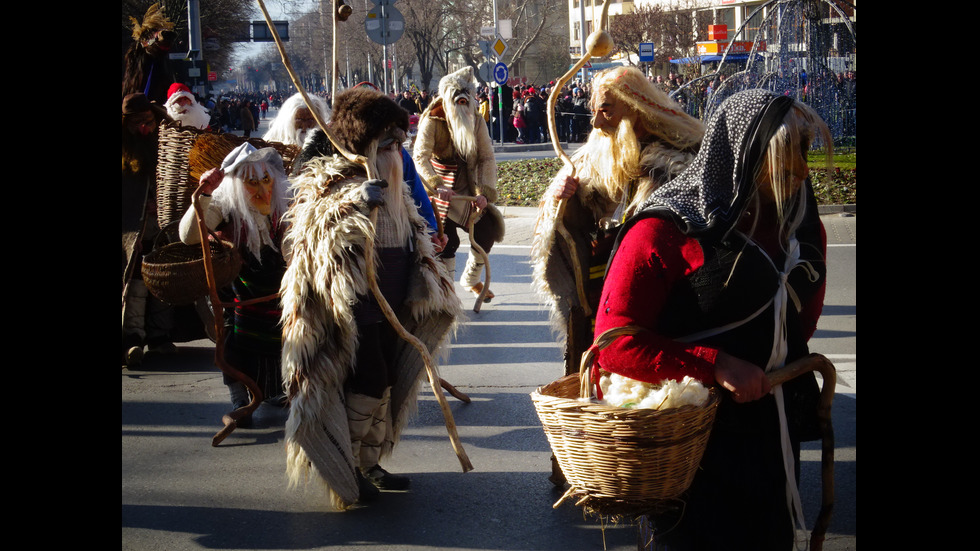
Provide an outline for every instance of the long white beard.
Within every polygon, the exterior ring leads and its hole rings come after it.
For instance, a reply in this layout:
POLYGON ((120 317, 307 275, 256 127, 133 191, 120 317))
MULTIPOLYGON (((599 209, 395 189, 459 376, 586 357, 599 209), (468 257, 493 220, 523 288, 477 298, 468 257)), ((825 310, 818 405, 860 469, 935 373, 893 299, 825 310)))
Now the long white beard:
POLYGON ((446 97, 443 103, 453 142, 458 154, 465 160, 475 161, 477 153, 475 105, 471 97, 465 107, 460 106, 446 97))
POLYGON ((305 145, 307 137, 308 137, 311 129, 297 129, 294 127, 293 131, 292 144, 302 147, 305 145))
POLYGON ((204 106, 197 102, 193 102, 187 106, 181 106, 175 103, 167 105, 168 114, 175 120, 179 122, 184 126, 188 126, 199 129, 204 129, 208 127, 211 118, 209 113, 204 106))
POLYGON ((583 161, 576 163, 589 172, 583 175, 588 177, 591 186, 598 189, 608 200, 618 203, 623 200, 630 181, 639 176, 639 162, 640 156, 639 145, 631 119, 624 117, 620 122, 615 133, 607 133, 597 129, 593 130, 582 153, 583 161))
POLYGON ((379 247, 401 247, 407 245, 411 230, 411 226, 404 197, 404 178, 403 161, 399 148, 379 151, 376 160, 380 178, 388 182, 388 187, 383 191, 384 203, 379 209, 378 216, 377 240, 379 247))

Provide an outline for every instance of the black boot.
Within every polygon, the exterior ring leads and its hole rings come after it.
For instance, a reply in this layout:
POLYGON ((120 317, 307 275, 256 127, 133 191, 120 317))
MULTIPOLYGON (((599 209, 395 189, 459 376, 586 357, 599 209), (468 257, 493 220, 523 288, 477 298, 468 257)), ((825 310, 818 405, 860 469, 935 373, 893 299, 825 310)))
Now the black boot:
POLYGON ((364 474, 366 478, 376 486, 379 490, 406 490, 410 485, 410 480, 407 476, 396 475, 389 473, 378 465, 374 466, 366 470, 364 474))
POLYGON ((359 494, 358 503, 364 503, 373 502, 378 500, 380 496, 380 491, 378 487, 364 476, 360 471, 360 469, 355 469, 359 490, 359 494))

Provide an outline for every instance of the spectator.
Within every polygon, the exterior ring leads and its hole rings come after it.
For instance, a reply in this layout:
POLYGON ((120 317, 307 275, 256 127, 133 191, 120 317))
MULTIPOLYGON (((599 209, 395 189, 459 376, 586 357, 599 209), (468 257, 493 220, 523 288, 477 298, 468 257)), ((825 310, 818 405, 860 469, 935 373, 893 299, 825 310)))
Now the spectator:
POLYGON ((249 100, 247 100, 242 103, 239 113, 241 124, 241 128, 244 138, 249 138, 256 127, 255 120, 253 116, 251 107, 253 103, 249 100))

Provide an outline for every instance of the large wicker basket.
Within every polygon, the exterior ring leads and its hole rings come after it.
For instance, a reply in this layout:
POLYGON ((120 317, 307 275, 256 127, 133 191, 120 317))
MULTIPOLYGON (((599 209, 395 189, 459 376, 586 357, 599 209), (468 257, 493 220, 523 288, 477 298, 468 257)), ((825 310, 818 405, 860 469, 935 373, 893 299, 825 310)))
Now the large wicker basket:
MULTIPOLYGON (((175 231, 179 221, 167 225, 158 237, 153 249, 142 259, 142 273, 144 284, 151 293, 160 300, 173 305, 185 305, 209 295, 210 289, 207 281, 202 244, 187 245, 170 235, 175 231)), ((218 290, 230 284, 238 275, 241 268, 242 260, 240 254, 234 244, 228 241, 219 239, 212 233, 212 237, 209 241, 212 267, 218 290)))
POLYGON ((596 339, 595 344, 582 358, 580 373, 568 375, 536 390, 531 396, 549 442, 570 488, 556 506, 568 496, 578 497, 578 504, 599 512, 618 513, 655 509, 680 496, 689 488, 697 471, 708 440, 719 401, 718 392, 712 388, 708 403, 703 406, 690 405, 662 410, 622 408, 601 404, 587 398, 591 395, 590 374, 594 351, 602 349, 619 336, 633 334, 642 329, 630 326, 610 330, 596 339))
POLYGON ((201 130, 174 123, 165 123, 160 126, 158 141, 158 156, 156 174, 156 196, 158 224, 162 227, 180 219, 191 206, 191 196, 199 184, 199 178, 206 170, 220 166, 223 158, 236 147, 247 141, 257 148, 274 147, 282 158, 286 173, 290 174, 292 163, 301 151, 298 147, 275 142, 267 142, 257 138, 245 138, 228 133, 219 133, 201 130))

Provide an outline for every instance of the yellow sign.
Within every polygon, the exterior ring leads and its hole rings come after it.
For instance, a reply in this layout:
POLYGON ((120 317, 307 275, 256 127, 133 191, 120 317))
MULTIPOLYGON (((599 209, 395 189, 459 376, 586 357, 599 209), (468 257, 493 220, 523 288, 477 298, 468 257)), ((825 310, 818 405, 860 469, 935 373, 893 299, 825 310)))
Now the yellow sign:
POLYGON ((496 54, 497 58, 502 58, 508 49, 507 45, 498 35, 491 47, 492 51, 496 54))

